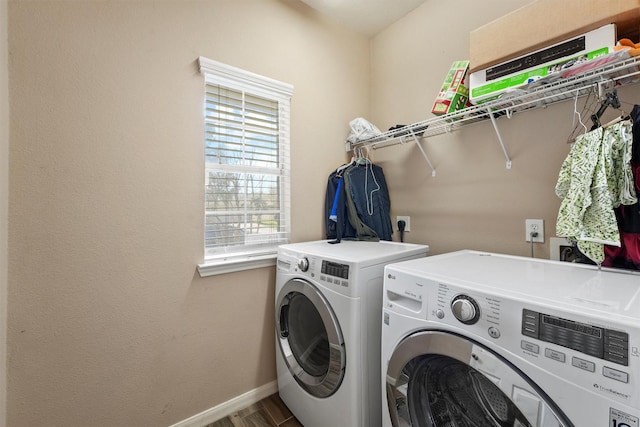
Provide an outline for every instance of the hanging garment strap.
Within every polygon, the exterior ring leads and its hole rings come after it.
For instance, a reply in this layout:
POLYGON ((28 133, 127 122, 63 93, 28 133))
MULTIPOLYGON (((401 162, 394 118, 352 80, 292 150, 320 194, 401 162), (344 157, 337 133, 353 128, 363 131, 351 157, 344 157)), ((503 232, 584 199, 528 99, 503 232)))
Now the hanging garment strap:
MULTIPOLYGON (((350 190, 345 191, 346 197, 348 216, 349 221, 356 231, 356 236, 358 240, 369 241, 379 241, 380 239, 376 231, 367 225, 360 219, 360 218, 350 190)), ((349 181, 349 173, 344 174, 345 186, 348 190, 350 188, 349 181)))

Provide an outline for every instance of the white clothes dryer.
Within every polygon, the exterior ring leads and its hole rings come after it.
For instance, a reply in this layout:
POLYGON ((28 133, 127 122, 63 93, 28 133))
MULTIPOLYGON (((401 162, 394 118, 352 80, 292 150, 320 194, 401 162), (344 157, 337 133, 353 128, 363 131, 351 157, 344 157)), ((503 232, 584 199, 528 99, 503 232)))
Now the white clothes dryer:
POLYGON ((469 251, 462 251, 388 265, 385 270, 382 335, 383 426, 474 427, 640 427, 640 275, 627 272, 599 269, 593 266, 469 251))
POLYGON ((380 339, 383 273, 385 264, 427 256, 428 246, 384 241, 372 242, 342 240, 340 244, 331 244, 327 240, 283 245, 278 250, 275 305, 277 378, 280 397, 295 416, 306 427, 348 426, 353 427, 375 427, 381 425, 380 339))

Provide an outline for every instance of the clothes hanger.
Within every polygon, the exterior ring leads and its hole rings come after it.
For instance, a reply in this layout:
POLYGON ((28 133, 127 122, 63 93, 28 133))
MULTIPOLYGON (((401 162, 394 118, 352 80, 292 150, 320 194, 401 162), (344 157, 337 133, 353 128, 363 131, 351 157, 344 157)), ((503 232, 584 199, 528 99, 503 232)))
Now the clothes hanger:
POLYGON ((593 102, 592 97, 594 91, 589 92, 586 100, 582 110, 582 113, 578 111, 577 102, 580 93, 577 89, 574 98, 573 129, 567 140, 567 143, 573 143, 580 134, 576 134, 576 133, 580 127, 585 130, 581 133, 582 135, 590 131, 582 120, 582 117, 586 111, 589 111, 592 107, 593 102), (578 122, 576 124, 576 117, 578 122))
POLYGON ((365 165, 370 162, 368 158, 368 152, 367 150, 367 155, 364 155, 363 152, 364 147, 357 147, 355 151, 356 153, 355 163, 359 165, 365 165))
POLYGON ((365 165, 365 184, 364 188, 366 197, 366 202, 367 212, 371 217, 375 211, 375 206, 373 198, 375 193, 381 190, 381 187, 376 178, 373 168, 373 164, 369 158, 369 150, 367 149, 366 157, 364 157, 365 165), (375 188, 369 189, 369 174, 373 179, 373 184, 375 184, 375 188))
MULTIPOLYGON (((621 121, 631 121, 631 119, 630 114, 625 113, 625 110, 621 107, 617 108, 620 110, 621 114, 613 119, 609 122, 603 125, 603 128, 606 128, 615 124, 621 121)), ((624 104, 633 106, 635 104, 627 103, 629 102, 620 101, 620 104, 624 104)))
POLYGON ((621 105, 617 95, 617 91, 618 90, 614 89, 610 92, 606 93, 605 98, 602 102, 598 110, 591 117, 593 124, 591 130, 594 130, 601 126, 600 119, 608 107, 612 107, 619 110, 621 105))
POLYGON ((351 159, 350 162, 344 164, 340 166, 335 170, 336 174, 338 177, 341 176, 344 171, 355 163, 356 158, 354 154, 351 159))
POLYGON ((362 152, 363 147, 359 146, 353 149, 353 154, 351 158, 350 162, 344 164, 338 167, 335 171, 337 175, 337 176, 341 176, 344 171, 350 167, 356 164, 361 164, 362 152))
POLYGON ((622 114, 618 116, 609 122, 601 126, 604 128, 607 128, 615 124, 625 120, 629 120, 629 116, 624 113, 625 112, 621 110, 622 112, 622 114))

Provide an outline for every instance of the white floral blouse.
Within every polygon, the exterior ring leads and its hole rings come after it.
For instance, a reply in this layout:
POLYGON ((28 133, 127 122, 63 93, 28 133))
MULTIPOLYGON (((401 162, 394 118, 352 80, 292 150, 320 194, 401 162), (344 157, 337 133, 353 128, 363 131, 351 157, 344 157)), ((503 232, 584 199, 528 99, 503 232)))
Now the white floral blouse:
POLYGON ((605 128, 600 128, 579 136, 574 143, 561 168, 555 190, 557 195, 562 199, 556 225, 556 234, 560 237, 566 237, 577 242, 579 250, 599 265, 604 259, 604 244, 620 246, 620 237, 614 209, 622 204, 632 204, 637 201, 630 162, 633 138, 632 131, 633 125, 628 121, 622 121, 605 128))

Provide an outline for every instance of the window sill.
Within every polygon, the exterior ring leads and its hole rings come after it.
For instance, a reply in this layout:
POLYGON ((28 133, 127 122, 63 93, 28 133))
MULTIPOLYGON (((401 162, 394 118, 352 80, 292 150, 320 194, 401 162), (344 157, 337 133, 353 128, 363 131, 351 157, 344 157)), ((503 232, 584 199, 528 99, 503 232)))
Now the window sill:
POLYGON ((197 269, 200 276, 205 277, 242 271, 259 268, 274 266, 276 265, 277 253, 252 257, 240 257, 208 260, 201 264, 198 264, 197 269))

